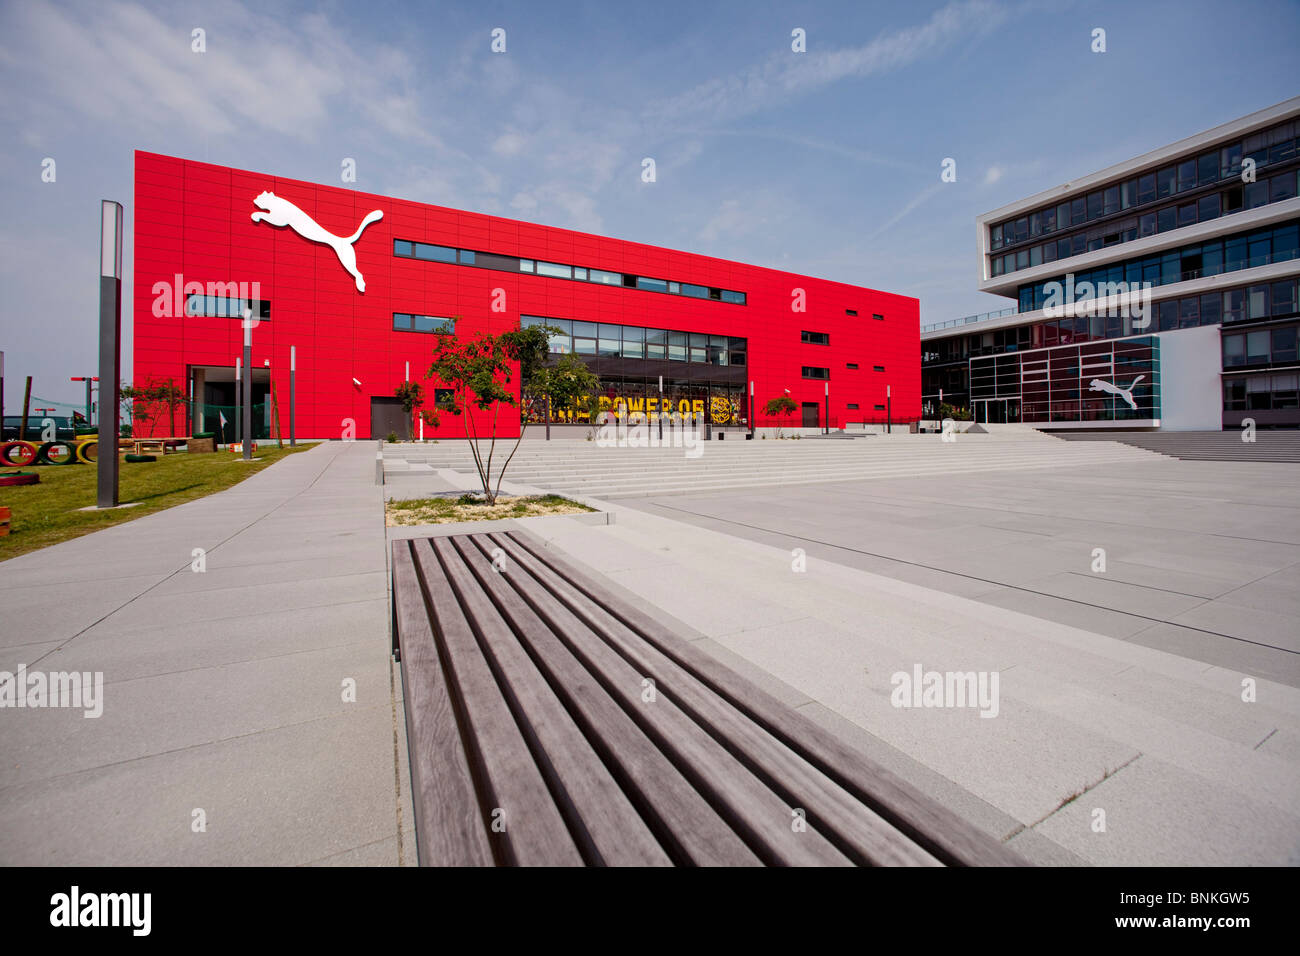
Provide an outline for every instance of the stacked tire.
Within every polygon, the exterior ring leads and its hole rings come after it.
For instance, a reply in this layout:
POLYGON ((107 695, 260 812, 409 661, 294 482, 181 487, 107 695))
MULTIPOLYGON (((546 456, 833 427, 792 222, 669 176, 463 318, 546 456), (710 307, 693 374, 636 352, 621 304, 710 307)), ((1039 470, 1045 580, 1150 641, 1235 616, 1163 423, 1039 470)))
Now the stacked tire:
POLYGON ((21 467, 35 463, 40 455, 40 446, 28 441, 18 440, 0 443, 0 458, 5 465, 17 466, 21 467))

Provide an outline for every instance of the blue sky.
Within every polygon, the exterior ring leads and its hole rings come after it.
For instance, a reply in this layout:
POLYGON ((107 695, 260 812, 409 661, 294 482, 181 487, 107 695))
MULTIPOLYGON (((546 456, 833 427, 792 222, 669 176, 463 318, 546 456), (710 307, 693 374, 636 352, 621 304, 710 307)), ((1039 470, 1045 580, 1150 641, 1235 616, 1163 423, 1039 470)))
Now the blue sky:
POLYGON ((1004 307, 1012 301, 976 292, 975 217, 983 212, 1297 94, 1300 5, 1293 2, 1014 2, 967 0, 949 3, 398 3, 0 3, 0 273, 7 412, 21 404, 22 376, 33 374, 38 396, 77 403, 82 389, 67 378, 95 370, 99 199, 132 199, 132 150, 138 148, 337 185, 344 156, 356 159, 359 189, 695 251, 916 296, 924 323, 1004 307), (944 157, 957 159, 957 182, 939 182, 944 157), (641 183, 641 160, 656 159, 657 183, 641 183), (191 52, 191 30, 206 30, 207 53, 191 52), (791 30, 806 30, 807 53, 791 52, 791 30), (506 53, 491 53, 491 30, 506 30, 506 53), (1107 52, 1089 50, 1095 27, 1106 29, 1107 52), (40 179, 45 157, 56 160, 56 182, 40 179))

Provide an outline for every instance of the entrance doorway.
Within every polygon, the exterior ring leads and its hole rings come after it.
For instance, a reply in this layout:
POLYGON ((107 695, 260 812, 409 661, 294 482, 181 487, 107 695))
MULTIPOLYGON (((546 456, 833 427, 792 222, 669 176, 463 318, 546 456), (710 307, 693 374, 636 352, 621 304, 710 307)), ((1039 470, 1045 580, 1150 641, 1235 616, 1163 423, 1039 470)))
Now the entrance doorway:
POLYGON ((975 402, 975 422, 980 423, 1019 423, 1021 419, 1020 398, 1004 399, 980 400, 975 402))
POLYGON ((804 402, 801 407, 802 411, 802 427, 809 428, 816 428, 820 427, 820 422, 819 418, 821 406, 817 403, 804 402))
POLYGON ((409 439, 411 423, 400 399, 394 397, 372 396, 370 414, 371 419, 370 434, 371 439, 381 439, 394 432, 399 438, 409 439))

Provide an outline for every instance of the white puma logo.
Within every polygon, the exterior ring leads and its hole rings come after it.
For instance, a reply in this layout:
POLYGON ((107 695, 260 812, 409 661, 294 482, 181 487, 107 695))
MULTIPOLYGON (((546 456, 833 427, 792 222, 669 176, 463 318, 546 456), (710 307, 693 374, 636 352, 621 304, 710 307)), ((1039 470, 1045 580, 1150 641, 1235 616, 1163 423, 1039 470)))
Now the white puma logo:
POLYGON ((1132 396, 1132 391, 1146 375, 1138 375, 1127 389, 1123 389, 1111 383, 1098 379, 1090 380, 1089 391, 1106 392, 1117 395, 1124 399, 1133 410, 1137 411, 1137 406, 1132 396))
POLYGON ((297 206, 269 191, 264 191, 254 199, 254 204, 264 211, 251 213, 251 218, 255 223, 265 221, 276 227, 288 226, 304 238, 310 241, 326 244, 332 247, 345 270, 354 277, 359 292, 365 292, 365 280, 357 269, 354 244, 368 225, 382 218, 382 210, 375 210, 366 215, 354 234, 345 238, 334 235, 323 228, 297 206))

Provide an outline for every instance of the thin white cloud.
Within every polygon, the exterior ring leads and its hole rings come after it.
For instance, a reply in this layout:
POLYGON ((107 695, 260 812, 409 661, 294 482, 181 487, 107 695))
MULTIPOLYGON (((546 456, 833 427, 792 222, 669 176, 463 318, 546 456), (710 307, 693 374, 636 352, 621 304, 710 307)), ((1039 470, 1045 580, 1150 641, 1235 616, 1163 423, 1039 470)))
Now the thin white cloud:
POLYGON ((1008 15, 1005 9, 990 0, 960 0, 938 10, 923 24, 884 34, 858 47, 800 54, 780 52, 736 74, 712 79, 680 94, 651 105, 646 114, 653 121, 671 124, 689 122, 703 117, 732 118, 762 110, 846 78, 860 78, 889 73, 936 54, 957 43, 964 42, 997 26, 1008 15))

